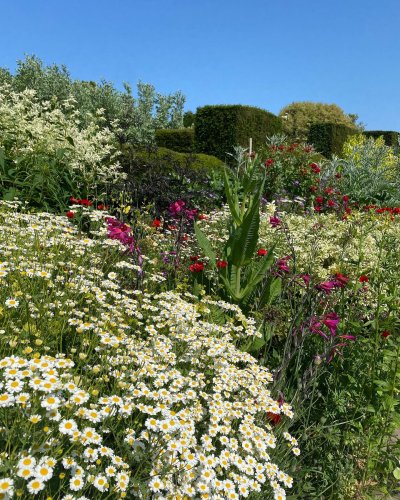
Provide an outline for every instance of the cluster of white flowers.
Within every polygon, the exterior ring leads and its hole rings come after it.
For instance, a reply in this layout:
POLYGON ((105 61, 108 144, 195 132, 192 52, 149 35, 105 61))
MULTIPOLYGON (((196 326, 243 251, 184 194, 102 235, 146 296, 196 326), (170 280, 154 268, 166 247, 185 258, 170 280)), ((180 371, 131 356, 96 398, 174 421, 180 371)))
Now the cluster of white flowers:
POLYGON ((59 496, 64 499, 114 497, 174 499, 179 498, 226 499, 244 498, 255 492, 282 500, 293 479, 285 472, 287 444, 294 455, 299 453, 296 440, 283 436, 285 421, 293 416, 291 407, 274 399, 271 393, 272 374, 252 357, 235 346, 235 338, 257 335, 254 320, 245 317, 237 306, 207 298, 199 302, 189 294, 182 296, 175 292, 154 293, 128 289, 124 285, 134 269, 125 258, 101 239, 80 237, 67 219, 44 213, 34 215, 16 212, 3 204, 0 208, 0 268, 7 271, 0 279, 0 305, 5 316, 2 353, 0 357, 0 422, 4 423, 0 433, 4 476, 0 483, 1 492, 10 497, 15 493, 59 496), (221 308, 230 321, 220 324, 212 322, 212 308, 221 308), (268 414, 282 415, 282 424, 275 430, 268 414))
MULTIPOLYGON (((80 127, 80 113, 74 106, 71 100, 61 103, 58 108, 49 102, 40 103, 35 96, 35 91, 27 89, 19 93, 12 90, 9 85, 5 84, 0 87, 0 147, 12 144, 11 150, 7 153, 13 158, 20 157, 32 158, 36 154, 46 154, 50 157, 57 157, 57 151, 62 148, 65 156, 65 166, 74 172, 74 175, 82 179, 86 187, 95 188, 98 184, 111 183, 123 178, 115 145, 115 133, 105 127, 100 127, 94 119, 86 128, 80 127)), ((18 168, 19 162, 14 167, 18 168)))

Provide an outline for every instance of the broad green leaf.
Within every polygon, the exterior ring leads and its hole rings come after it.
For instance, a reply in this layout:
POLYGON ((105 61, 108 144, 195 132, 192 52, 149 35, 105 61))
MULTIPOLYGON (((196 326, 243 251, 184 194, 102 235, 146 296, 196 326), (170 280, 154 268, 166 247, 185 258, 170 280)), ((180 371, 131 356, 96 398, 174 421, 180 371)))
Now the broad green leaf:
POLYGON ((208 239, 198 226, 196 222, 194 225, 195 232, 197 239, 198 242, 203 251, 206 256, 210 260, 210 264, 214 267, 216 267, 216 256, 214 251, 208 239))
POLYGON ((231 237, 229 242, 231 247, 231 255, 228 257, 231 263, 239 267, 249 264, 254 257, 254 255, 258 239, 258 235, 260 219, 259 208, 259 204, 258 200, 253 200, 253 204, 247 212, 240 227, 235 232, 231 237))
POLYGON ((233 195, 228 176, 226 169, 224 169, 224 180, 225 192, 229 208, 230 208, 231 214, 236 224, 239 225, 241 224, 241 220, 239 216, 239 208, 237 198, 235 199, 233 195))

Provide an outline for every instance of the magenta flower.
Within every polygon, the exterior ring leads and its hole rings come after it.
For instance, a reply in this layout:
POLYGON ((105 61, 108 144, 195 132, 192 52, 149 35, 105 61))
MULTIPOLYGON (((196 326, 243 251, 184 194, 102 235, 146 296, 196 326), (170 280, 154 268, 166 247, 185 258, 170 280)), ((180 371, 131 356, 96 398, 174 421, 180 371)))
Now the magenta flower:
POLYGON ((355 341, 356 339, 356 337, 352 335, 347 335, 347 334, 345 335, 339 335, 340 338, 352 341, 355 341))
POLYGON ((337 287, 337 285, 335 281, 325 281, 327 282, 322 282, 317 285, 316 286, 315 288, 326 293, 326 294, 330 294, 331 291, 337 287))
POLYGON ((281 225, 281 221, 278 217, 274 216, 271 216, 269 221, 270 221, 271 226, 274 228, 279 227, 281 225))
POLYGON ((323 324, 328 327, 328 328, 330 332, 331 336, 335 336, 340 319, 338 315, 334 312, 332 312, 327 314, 323 320, 323 324))
POLYGON ((183 207, 185 206, 185 202, 182 200, 177 200, 169 205, 169 212, 171 216, 176 217, 183 211, 183 207))

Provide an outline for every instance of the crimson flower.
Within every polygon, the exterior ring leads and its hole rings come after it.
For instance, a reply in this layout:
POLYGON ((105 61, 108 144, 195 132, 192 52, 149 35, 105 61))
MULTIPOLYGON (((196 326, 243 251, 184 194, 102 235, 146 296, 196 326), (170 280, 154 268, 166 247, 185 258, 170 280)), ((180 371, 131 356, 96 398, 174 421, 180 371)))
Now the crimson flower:
POLYGON ((315 200, 317 204, 322 204, 323 202, 323 197, 321 196, 317 196, 315 200))
POLYGON ((273 228, 280 226, 281 222, 281 221, 278 217, 274 216, 271 216, 269 220, 270 223, 273 228))
POLYGON ((72 204, 79 204, 79 201, 81 201, 71 196, 69 199, 71 205, 72 204))
POLYGON ((264 164, 266 166, 264 167, 268 167, 270 166, 274 163, 274 159, 270 158, 271 159, 267 159, 264 164))
POLYGON ((333 200, 329 199, 328 202, 328 206, 331 207, 335 206, 335 202, 333 200))
POLYGON ((152 223, 152 227, 156 227, 157 228, 161 226, 161 221, 158 219, 154 219, 152 223))
POLYGON ((363 283, 368 282, 369 280, 367 276, 365 275, 361 275, 359 279, 360 282, 363 283))
POLYGON ((224 260, 217 260, 216 263, 217 267, 221 269, 226 268, 228 266, 228 262, 224 260))
POLYGON ((195 256, 190 256, 190 261, 195 262, 199 259, 199 256, 197 255, 193 255, 195 256))
POLYGON ((349 196, 345 195, 342 197, 343 202, 347 203, 349 200, 349 196))
POLYGON ((281 421, 281 417, 282 418, 280 414, 276 414, 271 412, 267 412, 267 416, 269 420, 274 424, 272 425, 276 425, 281 421))
POLYGON ((203 220, 207 219, 207 216, 204 214, 199 214, 198 217, 199 220, 203 220))
POLYGON ((203 271, 205 266, 204 265, 203 263, 198 261, 193 264, 189 266, 189 270, 194 273, 197 273, 203 271))
POLYGON ((347 284, 349 280, 349 277, 344 276, 342 273, 336 273, 335 277, 336 281, 336 285, 340 288, 345 287, 347 284))
POLYGON ((75 214, 73 211, 67 211, 66 214, 67 217, 71 219, 74 218, 75 214))
POLYGON ((390 336, 390 332, 386 330, 382 332, 381 335, 382 338, 386 338, 390 336))
POLYGON ((268 254, 266 253, 268 253, 266 249, 262 248, 260 248, 259 250, 258 248, 257 255, 260 256, 264 256, 268 254))

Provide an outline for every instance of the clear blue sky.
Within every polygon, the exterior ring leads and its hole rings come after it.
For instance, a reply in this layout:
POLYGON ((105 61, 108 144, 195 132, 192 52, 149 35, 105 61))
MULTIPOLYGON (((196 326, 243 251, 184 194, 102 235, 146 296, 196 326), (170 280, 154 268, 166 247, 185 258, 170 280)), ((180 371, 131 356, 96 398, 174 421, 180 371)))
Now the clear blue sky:
POLYGON ((125 80, 134 86, 139 79, 154 84, 159 92, 166 93, 180 89, 187 97, 186 110, 195 110, 197 106, 208 104, 234 103, 255 105, 277 113, 284 106, 294 101, 307 100, 339 104, 347 113, 357 113, 368 129, 400 130, 400 0, 106 0, 2 0, 1 5, 0 64, 14 71, 17 59, 22 59, 25 54, 35 54, 48 63, 65 63, 74 78, 89 80, 107 79, 120 88, 125 80))

